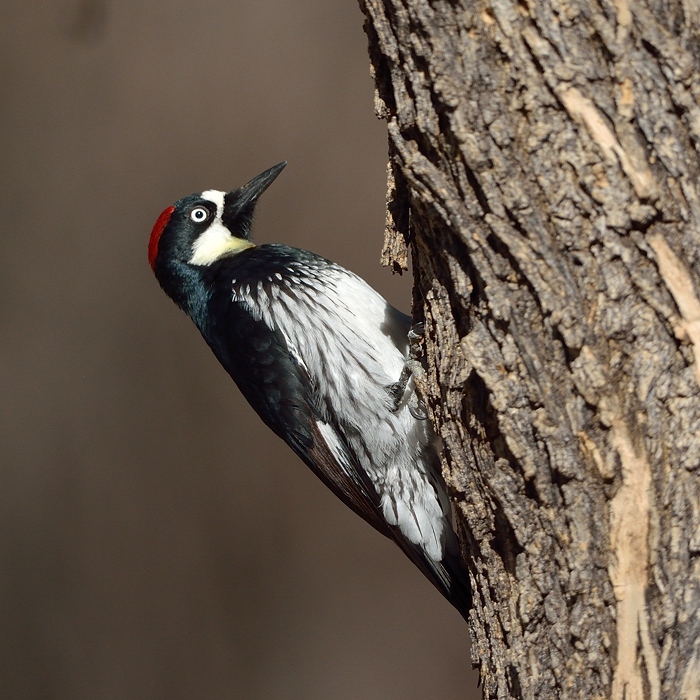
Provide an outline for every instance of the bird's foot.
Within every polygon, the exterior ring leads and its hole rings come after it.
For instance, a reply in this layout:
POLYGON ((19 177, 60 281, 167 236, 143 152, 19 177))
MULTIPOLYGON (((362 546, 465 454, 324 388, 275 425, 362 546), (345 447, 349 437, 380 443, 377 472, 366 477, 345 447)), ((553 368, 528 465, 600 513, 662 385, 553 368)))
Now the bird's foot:
MULTIPOLYGON (((408 331, 409 349, 409 356, 404 365, 399 381, 385 388, 393 400, 392 412, 397 412, 403 402, 406 390, 411 379, 420 382, 425 382, 425 369, 417 358, 422 356, 421 342, 425 332, 423 323, 417 323, 408 331)), ((408 407, 412 416, 419 420, 425 420, 428 412, 414 387, 408 400, 408 407)))

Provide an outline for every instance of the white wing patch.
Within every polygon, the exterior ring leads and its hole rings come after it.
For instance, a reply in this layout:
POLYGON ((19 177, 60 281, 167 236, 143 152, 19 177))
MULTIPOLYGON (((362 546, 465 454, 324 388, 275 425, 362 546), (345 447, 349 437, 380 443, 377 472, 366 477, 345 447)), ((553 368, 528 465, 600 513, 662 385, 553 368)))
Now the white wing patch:
POLYGON ((341 467, 346 475, 353 481, 355 480, 351 473, 350 466, 347 462, 344 446, 339 442, 339 439, 333 427, 319 419, 316 423, 322 436, 329 448, 333 456, 341 467))
MULTIPOLYGON (((296 346, 288 341, 287 346, 289 351, 292 356, 296 361, 308 374, 309 372, 308 368, 303 359, 296 346)), ((324 431, 324 428, 331 430, 330 426, 324 423, 319 422, 319 429, 324 438, 328 442, 327 436, 324 431)), ((335 455, 335 451, 333 454, 335 455)))

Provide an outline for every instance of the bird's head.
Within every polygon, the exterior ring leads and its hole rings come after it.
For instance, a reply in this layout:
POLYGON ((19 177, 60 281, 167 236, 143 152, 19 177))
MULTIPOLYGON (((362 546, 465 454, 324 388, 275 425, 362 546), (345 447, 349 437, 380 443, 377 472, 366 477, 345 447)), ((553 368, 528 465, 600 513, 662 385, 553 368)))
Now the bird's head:
POLYGON ((151 267, 162 285, 174 274, 177 268, 196 266, 209 266, 221 259, 236 254, 253 246, 250 240, 250 232, 254 210, 259 197, 286 166, 286 162, 282 162, 258 175, 242 187, 227 193, 211 190, 185 197, 163 211, 153 227, 148 246, 148 259, 151 267))

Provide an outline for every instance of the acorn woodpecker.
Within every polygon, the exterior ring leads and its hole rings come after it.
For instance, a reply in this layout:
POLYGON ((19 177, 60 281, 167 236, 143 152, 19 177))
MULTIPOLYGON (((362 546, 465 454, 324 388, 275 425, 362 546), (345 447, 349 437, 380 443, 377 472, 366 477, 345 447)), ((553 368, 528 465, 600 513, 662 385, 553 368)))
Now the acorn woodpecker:
POLYGON ((451 523, 451 508, 440 473, 436 437, 428 420, 416 410, 414 380, 408 368, 410 319, 390 305, 357 275, 313 253, 279 244, 253 245, 250 229, 257 200, 284 168, 283 161, 230 193, 211 190, 185 197, 163 211, 151 232, 147 259, 164 291, 191 318, 218 359, 261 418, 341 500, 375 528, 394 541, 466 619, 471 603, 469 581, 460 561, 458 545, 451 523))

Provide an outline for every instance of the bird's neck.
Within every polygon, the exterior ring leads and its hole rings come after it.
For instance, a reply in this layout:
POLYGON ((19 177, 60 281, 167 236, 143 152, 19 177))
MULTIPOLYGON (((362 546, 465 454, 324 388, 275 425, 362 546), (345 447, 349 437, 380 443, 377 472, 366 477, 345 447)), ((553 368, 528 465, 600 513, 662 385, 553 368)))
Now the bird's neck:
POLYGON ((204 269, 178 260, 171 260, 164 269, 159 270, 158 279, 165 292, 194 322, 201 329, 206 317, 206 309, 210 294, 204 282, 204 269))

